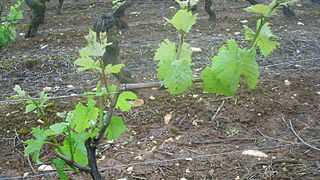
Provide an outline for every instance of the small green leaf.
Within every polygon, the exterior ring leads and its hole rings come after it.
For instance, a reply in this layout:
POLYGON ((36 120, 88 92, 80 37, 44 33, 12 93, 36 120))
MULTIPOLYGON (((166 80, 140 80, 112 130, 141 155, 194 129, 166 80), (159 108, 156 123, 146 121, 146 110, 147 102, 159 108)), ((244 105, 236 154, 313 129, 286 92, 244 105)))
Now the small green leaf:
POLYGON ((95 68, 93 67, 98 67, 100 63, 97 61, 95 61, 91 58, 87 56, 81 56, 83 57, 79 58, 73 62, 75 64, 79 66, 83 66, 82 67, 77 69, 78 72, 84 71, 90 69, 95 68))
POLYGON ((29 140, 24 142, 27 144, 28 144, 24 151, 24 156, 28 156, 32 154, 33 156, 32 160, 38 164, 41 164, 41 162, 39 159, 39 154, 42 147, 46 142, 47 135, 46 137, 45 132, 45 131, 38 127, 37 128, 33 128, 32 135, 37 139, 33 140, 29 140))
POLYGON ((111 65, 113 64, 108 64, 105 69, 106 73, 108 74, 119 73, 121 71, 122 67, 126 66, 123 64, 111 65))
POLYGON ((63 146, 61 146, 62 154, 70 159, 74 158, 73 160, 81 165, 85 166, 88 164, 87 153, 85 146, 85 142, 88 138, 90 133, 84 132, 79 133, 71 132, 70 136, 65 136, 67 137, 64 141, 63 146), (71 137, 71 139, 68 138, 71 137))
POLYGON ((122 118, 118 116, 113 116, 111 119, 111 120, 108 126, 106 131, 107 139, 110 140, 117 139, 121 134, 127 130, 127 129, 124 123, 122 118))
POLYGON ((53 160, 52 161, 58 173, 60 180, 68 180, 67 174, 63 171, 63 169, 66 165, 65 161, 62 160, 58 158, 57 158, 53 160))
POLYGON ((12 98, 26 98, 27 96, 26 92, 22 90, 20 86, 18 85, 14 85, 16 86, 12 89, 19 95, 12 96, 12 98))
POLYGON ((252 6, 251 6, 247 8, 244 8, 244 11, 252 13, 260 14, 266 17, 267 16, 269 12, 271 7, 268 5, 257 4, 252 6))
POLYGON ((169 60, 173 61, 175 60, 176 52, 176 48, 174 44, 172 43, 167 39, 165 39, 159 46, 159 47, 156 51, 154 58, 154 60, 165 61, 169 60))
POLYGON ((298 1, 296 0, 273 0, 269 5, 265 5, 257 4, 244 9, 247 12, 249 12, 263 15, 265 17, 269 17, 273 15, 277 10, 278 9, 284 6, 287 6, 292 4, 298 1))
POLYGON ((56 135, 64 133, 67 129, 68 125, 68 123, 57 123, 52 125, 51 125, 48 130, 45 131, 45 133, 47 136, 56 135))
MULTIPOLYGON (((273 35, 269 26, 270 23, 266 22, 262 27, 260 32, 255 42, 255 43, 259 48, 260 49, 262 54, 266 57, 267 56, 276 49, 276 47, 280 45, 281 44, 275 41, 269 39, 273 38, 277 38, 277 36, 273 35)), ((245 26, 244 27, 246 36, 245 39, 248 40, 253 40, 255 35, 255 33, 249 28, 245 26)), ((256 28, 257 30, 261 23, 261 20, 257 21, 257 23, 256 28)))
POLYGON ((25 113, 28 113, 33 111, 36 110, 37 106, 36 105, 32 103, 33 104, 28 104, 25 109, 25 113))
POLYGON ((183 1, 185 0, 179 1, 181 0, 175 0, 179 5, 181 9, 185 9, 189 10, 199 2, 199 0, 191 0, 183 1), (190 8, 189 6, 190 4, 190 8))
POLYGON ((41 97, 40 103, 43 104, 49 100, 47 95, 46 92, 47 91, 41 91, 39 95, 40 99, 41 97))
POLYGON ((179 10, 174 16, 171 20, 166 20, 170 23, 180 32, 185 33, 189 33, 189 32, 191 28, 196 22, 197 15, 193 15, 191 11, 185 10, 179 10))
POLYGON ((97 118, 99 113, 99 109, 94 107, 94 106, 96 103, 96 101, 92 99, 88 99, 88 106, 85 106, 80 103, 77 104, 76 109, 72 111, 72 114, 70 126, 77 132, 82 132, 88 128, 91 127, 90 122, 91 121, 96 121, 97 118))
POLYGON ((207 92, 220 94, 229 96, 234 94, 236 92, 241 76, 244 76, 249 87, 254 89, 258 81, 259 73, 259 69, 258 65, 255 60, 256 52, 254 48, 247 50, 239 48, 235 40, 227 40, 227 47, 223 46, 223 47, 219 49, 218 55, 212 58, 212 66, 207 68, 201 73, 201 77, 204 82, 204 90, 207 92))
POLYGON ((123 92, 119 95, 118 100, 116 105, 116 109, 117 108, 123 111, 127 111, 131 110, 132 107, 132 103, 126 101, 127 99, 132 100, 136 100, 137 98, 137 96, 132 92, 126 91, 124 92, 123 92))

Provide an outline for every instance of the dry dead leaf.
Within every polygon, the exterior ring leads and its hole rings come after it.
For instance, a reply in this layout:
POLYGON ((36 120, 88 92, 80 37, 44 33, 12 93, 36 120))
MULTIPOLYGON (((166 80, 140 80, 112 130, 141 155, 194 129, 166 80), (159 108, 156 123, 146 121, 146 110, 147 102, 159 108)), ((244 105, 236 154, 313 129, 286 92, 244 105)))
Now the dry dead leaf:
POLYGON ((144 100, 142 99, 138 99, 134 101, 133 106, 134 107, 139 107, 143 105, 144 104, 144 100))
POLYGON ((36 121, 41 124, 45 124, 45 122, 39 119, 39 120, 36 121))
POLYGON ((151 100, 155 100, 155 97, 154 96, 150 96, 149 99, 151 100))
POLYGON ((165 124, 169 124, 170 121, 172 117, 172 114, 167 114, 164 116, 164 120, 165 124))
POLYGON ((247 151, 243 151, 242 154, 247 155, 259 157, 266 158, 268 157, 268 155, 260 151, 256 150, 245 150, 247 151))

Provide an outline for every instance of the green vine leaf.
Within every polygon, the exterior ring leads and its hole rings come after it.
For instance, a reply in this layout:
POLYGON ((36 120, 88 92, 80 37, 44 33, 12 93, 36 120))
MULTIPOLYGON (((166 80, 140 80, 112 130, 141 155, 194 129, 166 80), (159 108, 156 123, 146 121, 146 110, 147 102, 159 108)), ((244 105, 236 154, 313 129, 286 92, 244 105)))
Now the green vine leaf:
POLYGON ((127 129, 123 121, 122 117, 117 116, 113 116, 111 119, 111 120, 108 126, 106 131, 107 139, 110 140, 117 139, 121 134, 127 130, 127 129))
POLYGON ((119 95, 118 100, 116 105, 116 109, 117 108, 123 111, 127 111, 131 110, 132 106, 132 103, 125 100, 127 100, 127 99, 131 100, 135 100, 138 99, 136 95, 132 92, 127 91, 123 92, 119 95))
POLYGON ((204 90, 207 92, 220 94, 229 96, 235 93, 242 75, 244 75, 247 83, 250 88, 255 88, 258 81, 259 75, 259 67, 255 60, 256 52, 254 48, 247 50, 239 48, 235 40, 227 40, 227 46, 222 46, 219 50, 218 55, 212 58, 212 66, 207 68, 201 73, 201 77, 204 82, 204 90))
POLYGON ((8 14, 5 19, 8 21, 11 21, 12 23, 16 23, 18 19, 19 20, 23 19, 23 15, 22 8, 23 1, 18 1, 16 4, 10 7, 10 10, 8 14))
POLYGON ((99 67, 100 65, 101 64, 97 61, 94 61, 91 57, 85 56, 83 56, 79 58, 73 62, 75 64, 79 66, 83 66, 82 67, 77 69, 78 72, 84 71, 90 69, 91 69, 95 67, 99 67))
POLYGON ((120 72, 122 68, 122 67, 126 66, 123 64, 119 64, 115 65, 109 64, 105 67, 105 71, 107 74, 111 74, 115 73, 115 74, 120 72))
POLYGON ((293 4, 297 2, 297 0, 273 0, 269 5, 265 5, 257 4, 244 9, 244 11, 252 13, 260 14, 264 16, 265 17, 269 17, 273 15, 274 15, 277 10, 278 9, 284 6, 292 5, 293 4))
POLYGON ((55 159, 51 161, 53 162, 53 163, 56 168, 57 172, 58 172, 59 178, 61 180, 68 180, 67 174, 63 171, 64 166, 66 165, 65 161, 62 160, 58 158, 55 159))
POLYGON ((36 110, 37 106, 35 104, 31 103, 32 104, 28 104, 25 109, 25 113, 28 113, 33 111, 36 110))
POLYGON ((42 147, 46 142, 47 136, 45 135, 45 131, 38 127, 34 128, 33 127, 32 134, 36 139, 34 140, 28 140, 24 142, 27 144, 28 144, 24 151, 24 156, 28 156, 32 154, 33 156, 32 160, 38 164, 41 164, 41 162, 39 159, 39 154, 42 147))
POLYGON ((176 50, 175 45, 166 39, 163 43, 161 43, 155 54, 154 59, 159 61, 158 65, 159 67, 157 76, 161 79, 163 79, 164 87, 169 89, 167 90, 172 94, 178 94, 183 92, 190 88, 192 84, 194 78, 193 73, 190 67, 191 65, 191 56, 192 52, 189 48, 189 46, 186 42, 182 46, 180 56, 178 60, 175 60, 176 56, 176 50))
POLYGON ((26 92, 22 90, 20 86, 19 85, 15 85, 13 89, 13 90, 18 94, 10 97, 16 99, 21 98, 27 98, 28 96, 26 92))
POLYGON ((170 23, 180 32, 185 33, 183 34, 189 33, 189 32, 191 28, 196 22, 197 15, 192 14, 192 12, 185 9, 181 10, 179 10, 174 16, 171 20, 166 20, 170 23))
POLYGON ((61 134, 65 132, 66 132, 67 128, 69 124, 67 123, 57 123, 52 125, 45 131, 45 135, 48 136, 56 135, 61 134))
POLYGON ((269 5, 256 4, 256 5, 251 6, 247 8, 244 8, 244 11, 252 13, 260 14, 264 16, 265 17, 267 17, 269 12, 270 12, 271 8, 271 6, 269 5))
MULTIPOLYGON (((255 43, 259 48, 261 52, 265 57, 267 56, 276 49, 276 47, 280 45, 281 44, 275 41, 269 39, 274 38, 278 38, 277 36, 273 35, 269 26, 270 23, 266 22, 262 27, 262 28, 255 42, 255 43)), ((255 36, 255 32, 248 27, 244 25, 245 35, 246 35, 245 39, 248 40, 253 40, 255 36)), ((256 28, 257 30, 261 23, 261 20, 257 21, 257 23, 256 28)))
POLYGON ((91 125, 90 121, 96 122, 99 112, 99 109, 94 107, 96 103, 96 101, 92 99, 88 99, 88 106, 83 105, 80 103, 77 104, 76 109, 72 111, 71 123, 70 124, 73 129, 77 132, 82 132, 88 128, 92 126, 91 125))
POLYGON ((89 133, 87 132, 76 133, 74 132, 70 132, 70 136, 65 136, 67 137, 64 141, 63 146, 61 146, 62 154, 70 159, 74 158, 73 160, 81 165, 85 166, 88 164, 87 153, 85 145, 85 141, 89 138, 89 133), (71 137, 71 139, 68 138, 71 137))

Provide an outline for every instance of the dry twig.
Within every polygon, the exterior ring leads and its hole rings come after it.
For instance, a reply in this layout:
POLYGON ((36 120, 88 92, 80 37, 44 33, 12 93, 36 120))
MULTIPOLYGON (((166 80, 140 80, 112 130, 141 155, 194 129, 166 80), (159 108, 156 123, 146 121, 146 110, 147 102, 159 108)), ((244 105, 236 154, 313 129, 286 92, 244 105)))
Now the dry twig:
POLYGON ((290 128, 297 138, 303 143, 307 146, 318 151, 320 151, 320 149, 308 143, 299 136, 294 129, 292 123, 290 119, 289 122, 290 128))

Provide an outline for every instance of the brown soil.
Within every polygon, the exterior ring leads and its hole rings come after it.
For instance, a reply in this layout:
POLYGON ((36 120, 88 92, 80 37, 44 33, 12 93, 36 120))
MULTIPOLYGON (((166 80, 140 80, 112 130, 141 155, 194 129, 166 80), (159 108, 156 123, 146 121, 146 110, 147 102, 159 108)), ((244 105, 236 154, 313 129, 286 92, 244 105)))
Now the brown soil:
MULTIPOLYGON (((280 13, 270 20, 274 33, 280 37, 281 46, 270 56, 266 58, 260 56, 257 61, 261 67, 261 77, 258 87, 252 90, 243 85, 237 94, 231 97, 226 97, 202 93, 201 84, 197 84, 189 91, 181 95, 169 95, 165 90, 153 89, 137 90, 138 96, 146 102, 143 106, 135 108, 129 113, 117 113, 125 117, 129 130, 119 139, 112 143, 104 141, 99 150, 99 167, 104 168, 103 175, 111 179, 125 178, 130 179, 308 179, 320 179, 320 152, 301 143, 294 145, 289 143, 302 142, 294 135, 293 130, 305 141, 320 139, 320 32, 320 6, 304 0, 301 5, 293 8, 297 14, 297 18, 287 19, 280 13), (261 150, 269 156, 265 158, 242 155, 240 150, 267 147, 261 150), (169 124, 165 124, 163 119, 166 114, 173 114, 169 124), (149 97, 154 96, 154 100, 149 97)), ((51 96, 69 95, 73 93, 82 93, 92 88, 96 82, 95 77, 89 73, 76 73, 76 67, 72 63, 78 56, 78 50, 86 45, 84 36, 93 25, 95 19, 111 8, 111 3, 97 0, 64 3, 63 15, 55 15, 56 1, 48 3, 46 23, 41 26, 37 38, 24 39, 20 33, 25 31, 29 20, 30 10, 26 7, 25 20, 19 24, 17 41, 0 50, 0 88, 1 100, 7 100, 12 94, 14 85, 19 84, 24 89, 34 95, 45 87, 52 87, 51 96)), ((177 40, 177 34, 171 26, 165 23, 164 17, 170 18, 175 11, 171 6, 177 6, 172 2, 159 2, 147 0, 137 0, 127 12, 126 20, 131 26, 117 35, 121 42, 121 60, 132 72, 137 82, 148 82, 156 79, 156 63, 153 59, 154 51, 163 39, 177 40)), ((242 20, 248 20, 247 26, 254 27, 255 16, 240 10, 249 4, 230 1, 224 1, 219 4, 215 4, 214 8, 217 12, 218 19, 216 23, 209 22, 201 4, 199 10, 200 18, 188 38, 192 47, 200 47, 202 51, 193 55, 193 68, 196 73, 210 63, 210 59, 227 40, 233 38, 243 45, 247 43, 243 40, 242 20)), ((24 103, 0 102, 0 178, 21 176, 28 171, 30 177, 34 174, 31 167, 37 169, 37 165, 28 163, 28 158, 23 157, 23 140, 29 139, 31 128, 39 125, 35 115, 24 114, 24 103)), ((72 110, 79 99, 74 97, 54 100, 49 112, 56 121, 54 113, 58 111, 72 110)), ((42 155, 42 161, 50 165, 51 150, 46 148, 42 155)), ((86 174, 70 174, 71 179, 91 179, 86 174)), ((58 179, 56 174, 34 178, 43 179, 58 179)), ((319 148, 319 141, 309 143, 319 148)))

